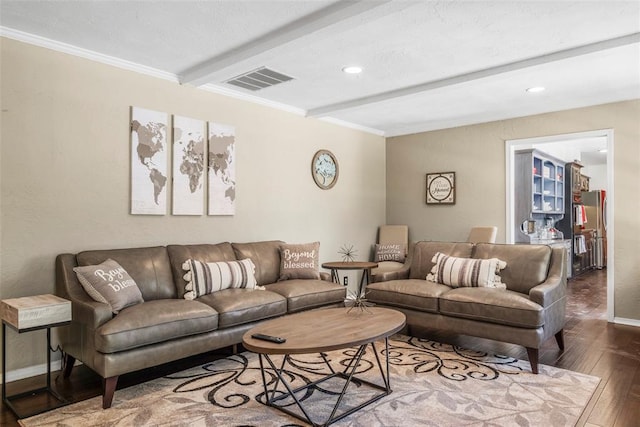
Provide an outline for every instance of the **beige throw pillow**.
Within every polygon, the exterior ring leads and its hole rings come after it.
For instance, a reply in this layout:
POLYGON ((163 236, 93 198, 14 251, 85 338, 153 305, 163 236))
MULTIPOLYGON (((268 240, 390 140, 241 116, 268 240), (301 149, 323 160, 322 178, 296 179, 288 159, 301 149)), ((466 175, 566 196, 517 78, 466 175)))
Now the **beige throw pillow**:
POLYGON ((403 263, 405 261, 406 253, 406 244, 376 244, 374 251, 374 262, 379 263, 377 262, 391 261, 403 263))
POLYGON ((426 278, 427 280, 447 285, 453 287, 489 287, 493 288, 506 289, 506 285, 502 283, 498 272, 506 267, 506 262, 496 258, 484 259, 459 258, 450 256, 437 252, 432 259, 435 264, 430 273, 426 278))
POLYGON ((281 260, 279 281, 294 279, 320 279, 319 266, 319 250, 320 242, 315 242, 306 244, 283 244, 280 248, 280 254, 281 260))
POLYGON ((126 271, 115 260, 109 259, 98 265, 76 267, 73 269, 86 292, 96 301, 110 305, 113 313, 117 314, 120 310, 133 305, 144 302, 142 295, 136 283, 126 271))

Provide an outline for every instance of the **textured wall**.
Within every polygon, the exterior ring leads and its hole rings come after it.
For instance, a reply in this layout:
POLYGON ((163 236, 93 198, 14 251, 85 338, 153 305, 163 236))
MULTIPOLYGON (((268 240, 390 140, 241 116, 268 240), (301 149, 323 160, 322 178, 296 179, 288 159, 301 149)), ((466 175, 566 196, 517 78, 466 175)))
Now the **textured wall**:
POLYGON ((506 217, 505 141, 510 140, 579 132, 610 128, 614 130, 615 260, 608 268, 614 268, 615 280, 615 317, 640 320, 640 267, 637 256, 640 250, 640 99, 591 107, 392 138, 387 140, 387 223, 409 224, 411 240, 465 240, 470 227, 474 225, 495 225, 499 227, 497 242, 504 242, 506 217), (425 173, 455 171, 457 180, 457 203, 453 206, 434 206, 425 204, 425 173))
MULTIPOLYGON (((321 241, 320 262, 338 259, 338 248, 345 243, 354 244, 363 259, 369 256, 369 249, 385 216, 385 138, 242 101, 2 38, 2 102, 0 299, 54 292, 54 259, 57 254, 88 249, 130 247, 167 244, 280 239, 291 242, 321 241), (237 188, 236 215, 227 217, 134 216, 129 214, 130 174, 129 109, 132 105, 236 126, 237 188), (321 191, 311 179, 310 164, 314 153, 320 148, 329 149, 337 156, 340 167, 339 181, 332 190, 321 191)), ((45 363, 44 332, 19 335, 9 331, 9 370, 45 363)))

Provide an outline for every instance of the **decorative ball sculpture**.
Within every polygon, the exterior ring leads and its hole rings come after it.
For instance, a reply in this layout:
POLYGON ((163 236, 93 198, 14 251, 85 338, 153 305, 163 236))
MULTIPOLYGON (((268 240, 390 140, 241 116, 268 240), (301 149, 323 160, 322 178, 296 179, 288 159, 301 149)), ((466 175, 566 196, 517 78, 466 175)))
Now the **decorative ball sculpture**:
POLYGON ((342 261, 345 262, 354 262, 357 255, 357 250, 353 248, 355 247, 352 245, 343 245, 338 252, 342 257, 342 261))

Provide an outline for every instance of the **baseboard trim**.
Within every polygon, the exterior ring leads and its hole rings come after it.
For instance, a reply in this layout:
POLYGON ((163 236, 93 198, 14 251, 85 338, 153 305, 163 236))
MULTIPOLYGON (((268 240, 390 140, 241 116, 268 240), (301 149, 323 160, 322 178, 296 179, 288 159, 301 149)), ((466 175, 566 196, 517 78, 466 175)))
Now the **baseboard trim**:
POLYGON ((618 324, 630 326, 640 327, 640 320, 634 319, 622 318, 618 317, 614 317, 613 322, 613 323, 618 324))
MULTIPOLYGON (((43 362, 43 364, 22 368, 14 370, 7 372, 6 379, 6 383, 11 382, 40 375, 46 374, 47 370, 47 364, 43 362)), ((59 359, 51 362, 51 371, 57 371, 61 369, 61 360, 59 359)), ((1 378, 0 381, 4 382, 4 378, 1 378)))

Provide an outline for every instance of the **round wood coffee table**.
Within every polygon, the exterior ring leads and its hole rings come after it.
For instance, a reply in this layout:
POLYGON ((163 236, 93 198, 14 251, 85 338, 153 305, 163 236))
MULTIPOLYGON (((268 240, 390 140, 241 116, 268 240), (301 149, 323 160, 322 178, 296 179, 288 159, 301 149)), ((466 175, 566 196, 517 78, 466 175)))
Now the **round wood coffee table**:
POLYGON ((389 374, 389 364, 387 358, 384 370, 375 346, 376 341, 385 339, 385 354, 388 354, 388 337, 402 329, 407 321, 404 313, 391 309, 376 307, 369 307, 365 309, 350 309, 344 308, 322 309, 285 316, 264 322, 245 333, 243 337, 243 347, 259 354, 266 404, 313 425, 327 426, 391 393, 389 374), (316 423, 312 421, 308 410, 296 395, 332 378, 344 379, 344 386, 335 393, 338 397, 331 413, 324 423, 316 423), (328 366, 330 374, 294 390, 283 373, 288 360, 288 355, 320 353, 324 363, 328 366), (382 391, 364 402, 343 412, 337 413, 348 386, 352 382, 382 391), (354 375, 368 346, 373 350, 380 374, 382 385, 359 378, 354 375), (342 371, 334 371, 324 353, 330 351, 357 346, 354 356, 342 371), (286 342, 280 344, 251 338, 257 333, 285 338, 286 342), (288 398, 292 398, 302 413, 301 415, 277 403, 288 398), (277 379, 269 390, 265 369, 271 369, 277 375, 277 379), (285 355, 279 367, 272 361, 271 355, 285 355), (283 385, 287 391, 278 390, 279 384, 283 385))

